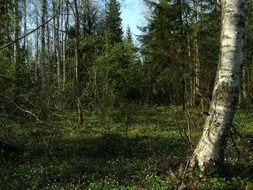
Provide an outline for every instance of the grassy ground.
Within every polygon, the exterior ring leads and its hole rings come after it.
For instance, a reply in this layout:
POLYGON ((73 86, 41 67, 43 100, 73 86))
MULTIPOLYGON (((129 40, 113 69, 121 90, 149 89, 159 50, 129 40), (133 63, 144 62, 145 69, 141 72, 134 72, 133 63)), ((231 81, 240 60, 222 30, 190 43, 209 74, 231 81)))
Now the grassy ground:
POLYGON ((189 134, 188 123, 191 128, 191 140, 195 145, 201 133, 201 127, 205 117, 196 111, 190 113, 190 117, 185 116, 178 107, 138 107, 132 106, 122 110, 114 110, 107 113, 86 113, 85 123, 83 127, 75 127, 74 116, 71 112, 42 124, 31 123, 19 124, 6 120, 2 121, 0 131, 1 137, 17 146, 17 150, 13 152, 7 150, 0 152, 0 189, 99 189, 152 189, 156 190, 165 189, 189 188, 196 189, 253 189, 253 153, 251 145, 253 140, 252 136, 253 128, 253 114, 240 112, 235 117, 233 135, 229 138, 224 169, 220 175, 200 178, 196 172, 189 173, 182 177, 185 163, 192 150, 184 135, 189 134), (240 130, 241 138, 236 134, 240 130))

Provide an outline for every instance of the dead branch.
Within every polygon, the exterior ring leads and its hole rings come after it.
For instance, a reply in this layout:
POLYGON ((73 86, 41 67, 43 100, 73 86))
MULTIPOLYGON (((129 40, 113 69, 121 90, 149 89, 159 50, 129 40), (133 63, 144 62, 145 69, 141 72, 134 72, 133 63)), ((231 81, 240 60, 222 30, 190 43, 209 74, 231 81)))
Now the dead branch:
POLYGON ((43 26, 47 24, 56 17, 59 13, 56 13, 55 15, 48 20, 37 27, 29 32, 18 38, 1 47, 0 46, 0 51, 1 51, 12 45, 17 42, 31 34, 39 29, 43 26))
POLYGON ((28 110, 26 110, 15 103, 15 106, 20 110, 34 117, 37 121, 41 122, 41 120, 37 117, 39 116, 37 116, 32 112, 28 110))

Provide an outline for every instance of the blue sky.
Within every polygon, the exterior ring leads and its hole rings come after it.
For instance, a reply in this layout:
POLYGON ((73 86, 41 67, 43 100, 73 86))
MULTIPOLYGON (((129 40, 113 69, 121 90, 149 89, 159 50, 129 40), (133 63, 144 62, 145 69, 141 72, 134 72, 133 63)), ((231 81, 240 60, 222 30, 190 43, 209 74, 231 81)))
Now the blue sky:
MULTIPOLYGON (((122 3, 121 10, 122 23, 124 31, 126 31, 127 26, 129 25, 132 33, 137 35, 141 33, 138 29, 137 26, 144 26, 145 24, 144 11, 143 13, 144 7, 142 0, 126 0, 122 3)), ((134 38, 134 35, 133 36, 134 38)))

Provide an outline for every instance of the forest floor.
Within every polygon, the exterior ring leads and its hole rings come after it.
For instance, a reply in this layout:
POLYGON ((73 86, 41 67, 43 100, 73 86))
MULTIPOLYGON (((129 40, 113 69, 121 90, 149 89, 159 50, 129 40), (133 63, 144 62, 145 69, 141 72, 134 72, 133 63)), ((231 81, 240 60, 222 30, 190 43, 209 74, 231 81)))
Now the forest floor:
POLYGON ((164 107, 133 106, 126 108, 127 111, 117 110, 98 113, 86 113, 84 126, 76 127, 74 113, 68 113, 62 116, 58 115, 44 123, 33 123, 25 122, 24 124, 2 119, 0 129, 1 138, 15 145, 17 149, 13 150, 3 149, 0 153, 0 189, 6 190, 11 189, 114 189, 152 189, 156 190, 165 189, 253 189, 253 112, 238 112, 235 117, 233 130, 231 131, 227 146, 224 169, 219 175, 200 178, 197 172, 184 173, 186 162, 193 150, 191 143, 195 145, 201 134, 204 117, 200 111, 192 111, 185 115, 178 106, 164 107))

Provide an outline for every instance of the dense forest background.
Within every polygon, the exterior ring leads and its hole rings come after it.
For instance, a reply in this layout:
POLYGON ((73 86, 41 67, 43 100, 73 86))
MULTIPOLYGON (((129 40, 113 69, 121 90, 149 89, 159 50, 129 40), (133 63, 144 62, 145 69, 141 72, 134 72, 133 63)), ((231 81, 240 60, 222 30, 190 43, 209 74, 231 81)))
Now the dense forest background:
MULTIPOLYGON (((201 131, 201 126, 209 108, 220 52, 221 4, 220 0, 177 0, 143 1, 148 10, 146 15, 147 25, 140 27, 141 35, 134 37, 129 28, 124 32, 121 23, 121 2, 116 0, 10 0, 12 1, 0 0, 0 118, 1 124, 0 147, 20 148, 27 153, 34 154, 43 147, 50 151, 51 137, 57 137, 57 142, 51 147, 51 151, 57 151, 56 143, 64 150, 64 157, 70 154, 83 155, 82 147, 88 155, 102 154, 106 159, 111 155, 119 157, 122 148, 129 158, 136 154, 138 159, 147 154, 161 155, 157 150, 164 143, 166 147, 163 153, 178 151, 177 159, 181 155, 180 150, 168 149, 169 143, 184 150, 183 157, 187 157, 201 131), (179 144, 174 144, 173 135, 169 134, 172 139, 168 143, 164 138, 150 139, 146 135, 159 130, 166 137, 165 126, 170 125, 181 140, 179 144), (59 143, 60 138, 56 132, 59 128, 69 135, 76 135, 82 143, 77 146, 72 142, 59 143), (97 133, 106 134, 104 138, 91 141, 82 139, 77 134, 85 133, 85 138, 94 135, 97 139, 97 133), (145 135, 137 135, 131 130, 137 122, 148 126, 137 129, 145 135), (93 142, 99 143, 100 149, 92 151, 83 146, 92 146, 93 142), (115 135, 107 136, 118 131, 125 135, 123 139, 115 135), (142 156, 141 149, 150 148, 142 156), (66 149, 67 143, 71 144, 70 150, 66 149), (30 150, 30 146, 37 143, 36 147, 30 150), (118 148, 117 143, 122 143, 118 148)), ((246 29, 244 53, 238 110, 245 111, 252 109, 253 93, 253 2, 248 0, 246 12, 246 29)), ((169 184, 158 177, 168 175, 158 171, 155 176, 149 175, 146 182, 140 182, 138 187, 158 189, 169 184)), ((97 168, 85 168, 93 178, 86 180, 87 176, 81 179, 61 181, 60 177, 56 179, 59 186, 63 184, 76 184, 82 181, 87 181, 80 188, 92 185, 91 181, 98 178, 97 168)), ((6 178, 0 176, 1 185, 10 189, 15 188, 14 179, 21 180, 14 173, 4 174, 6 178)), ((149 160, 139 165, 144 167, 165 162, 180 165, 175 157, 167 158, 164 161, 149 160)), ((9 169, 20 164, 12 157, 0 162, 9 165, 9 169)), ((208 182, 223 188, 228 183, 219 178, 216 184, 211 178, 208 182)), ((42 188, 48 179, 37 179, 38 184, 33 184, 35 188, 42 188)), ((246 181, 239 184, 232 180, 232 183, 244 188, 250 184, 247 180, 252 178, 246 177, 246 181)), ((127 159, 119 164, 132 168, 134 162, 127 159)), ((30 176, 24 184, 24 188, 31 185, 34 178, 30 176)), ((240 115, 237 120, 243 118, 248 121, 251 116, 240 115)), ((113 188, 119 182, 109 180, 113 188)), ((21 154, 22 159, 31 158, 26 154, 21 154)), ((176 180, 170 188, 178 185, 180 181, 176 180)), ((83 165, 93 161, 87 160, 78 164, 83 165)), ((124 179, 128 177, 118 173, 118 177, 124 179)), ((166 172, 170 166, 161 166, 166 172)), ((66 170, 58 171, 64 177, 66 170)), ((241 151, 236 147, 235 151, 240 155, 241 151)), ((252 160, 248 171, 252 171, 252 160)), ((104 168, 101 175, 106 172, 108 168, 104 168)), ((99 188, 105 188, 101 181, 99 188)), ((231 136, 231 145, 235 143, 231 136)), ((52 155, 48 154, 48 163, 52 155)), ((100 159, 98 166, 102 168, 100 159)), ((133 176, 133 181, 138 179, 133 176)), ((8 152, 8 148, 2 149, 8 152)), ((127 169, 123 167, 125 174, 127 169)), ((76 173, 77 177, 81 170, 76 173)), ((237 128, 232 132, 236 133, 237 128)))

